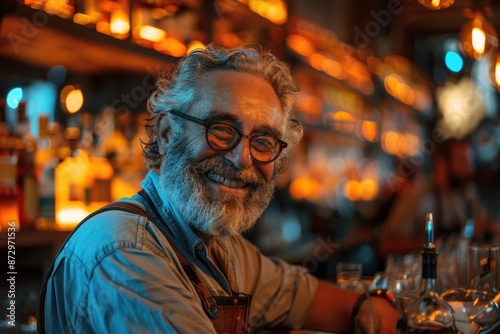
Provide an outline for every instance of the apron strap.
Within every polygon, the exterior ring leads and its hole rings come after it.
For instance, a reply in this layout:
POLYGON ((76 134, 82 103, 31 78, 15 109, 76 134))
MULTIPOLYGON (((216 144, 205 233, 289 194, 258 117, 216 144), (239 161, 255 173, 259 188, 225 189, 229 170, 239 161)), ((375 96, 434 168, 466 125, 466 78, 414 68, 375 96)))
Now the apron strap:
MULTIPOLYGON (((202 301, 202 304, 206 312, 212 319, 216 319, 218 315, 217 305, 215 301, 211 296, 209 292, 196 273, 194 266, 188 262, 178 249, 170 239, 169 235, 166 229, 165 223, 162 221, 154 220, 150 220, 162 233, 169 242, 182 266, 186 274, 194 286, 199 296, 202 301)), ((145 191, 141 189, 138 193, 149 205, 154 211, 155 209, 154 204, 151 198, 145 191)), ((157 215, 160 218, 159 212, 157 215)))
POLYGON ((54 269, 55 261, 68 241, 73 235, 77 230, 80 227, 89 219, 94 216, 105 211, 118 210, 137 214, 141 216, 148 217, 147 213, 140 207, 134 204, 125 202, 113 202, 97 210, 90 214, 79 223, 72 231, 68 236, 60 248, 51 266, 44 279, 39 296, 37 311, 37 331, 41 334, 45 334, 44 318, 45 314, 44 306, 45 306, 46 291, 49 279, 54 269))
MULTIPOLYGON (((145 217, 155 225, 162 233, 169 242, 181 264, 185 272, 194 286, 202 302, 204 309, 211 319, 217 319, 218 313, 217 305, 213 297, 211 297, 207 289, 196 273, 194 268, 182 255, 171 241, 166 232, 165 227, 162 223, 151 219, 147 212, 143 209, 135 204, 126 202, 113 202, 91 213, 78 224, 67 237, 61 247, 44 279, 39 296, 37 311, 37 331, 41 334, 46 334, 44 325, 46 292, 49 279, 54 269, 55 261, 68 241, 73 235, 87 220, 100 213, 114 210, 123 211, 136 214, 145 217)), ((149 202, 151 201, 148 195, 142 190, 138 193, 149 202)))

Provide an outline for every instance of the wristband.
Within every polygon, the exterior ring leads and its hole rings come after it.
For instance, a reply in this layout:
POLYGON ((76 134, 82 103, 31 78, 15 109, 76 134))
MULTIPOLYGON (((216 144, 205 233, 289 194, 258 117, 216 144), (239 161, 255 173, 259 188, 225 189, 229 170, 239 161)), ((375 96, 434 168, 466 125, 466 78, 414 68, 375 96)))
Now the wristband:
POLYGON ((385 289, 376 289, 375 290, 371 290, 368 294, 366 293, 361 294, 356 301, 353 308, 352 313, 353 322, 362 305, 368 298, 368 296, 377 297, 381 297, 387 300, 393 306, 395 306, 395 298, 393 294, 389 290, 385 289))

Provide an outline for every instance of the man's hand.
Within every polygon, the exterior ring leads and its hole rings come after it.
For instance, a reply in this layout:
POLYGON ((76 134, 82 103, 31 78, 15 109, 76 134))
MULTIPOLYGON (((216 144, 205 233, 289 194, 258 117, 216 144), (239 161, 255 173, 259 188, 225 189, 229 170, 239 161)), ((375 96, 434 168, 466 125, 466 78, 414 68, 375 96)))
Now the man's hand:
POLYGON ((380 318, 380 334, 393 334, 397 332, 397 322, 400 316, 399 312, 391 305, 389 301, 382 297, 373 296, 370 300, 367 299, 362 305, 358 313, 358 317, 364 321, 367 319, 371 319, 370 313, 373 309, 373 318, 375 322, 380 318))
POLYGON ((393 334, 397 332, 396 324, 399 318, 399 313, 391 304, 388 300, 383 297, 374 296, 364 301, 356 313, 355 306, 360 296, 360 292, 355 292, 340 288, 338 285, 323 281, 320 281, 311 306, 302 329, 318 330, 337 333, 354 333, 354 326, 353 311, 361 318, 368 318, 373 309, 373 316, 381 318, 380 333, 385 334, 393 334))

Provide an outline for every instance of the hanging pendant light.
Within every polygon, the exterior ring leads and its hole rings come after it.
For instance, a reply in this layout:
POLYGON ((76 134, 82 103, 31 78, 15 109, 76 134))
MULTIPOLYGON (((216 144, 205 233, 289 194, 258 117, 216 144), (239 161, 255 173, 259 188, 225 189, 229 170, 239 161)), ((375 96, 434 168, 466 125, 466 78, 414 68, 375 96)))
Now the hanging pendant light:
POLYGON ((418 0, 418 2, 428 9, 437 10, 443 9, 447 8, 453 4, 455 0, 418 0))
POLYGON ((460 38, 463 50, 466 55, 472 59, 479 60, 484 56, 491 56, 495 55, 498 48, 498 35, 494 27, 487 20, 484 14, 480 11, 476 11, 471 19, 462 26, 460 33, 460 38))
POLYGON ((495 58, 495 63, 494 61, 492 68, 493 66, 493 79, 492 77, 493 84, 500 93, 500 54, 499 52, 495 58))

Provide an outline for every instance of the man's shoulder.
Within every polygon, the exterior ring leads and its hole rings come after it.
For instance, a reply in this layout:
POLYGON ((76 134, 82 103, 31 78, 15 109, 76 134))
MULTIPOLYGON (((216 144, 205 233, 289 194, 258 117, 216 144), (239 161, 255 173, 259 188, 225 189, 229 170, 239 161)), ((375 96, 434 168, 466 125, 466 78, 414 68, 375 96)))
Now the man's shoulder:
POLYGON ((147 218, 132 212, 128 212, 118 209, 114 209, 97 213, 84 221, 72 234, 64 247, 65 254, 78 257, 85 263, 91 263, 120 248, 134 248, 139 249, 143 247, 145 228, 147 222, 147 218))

